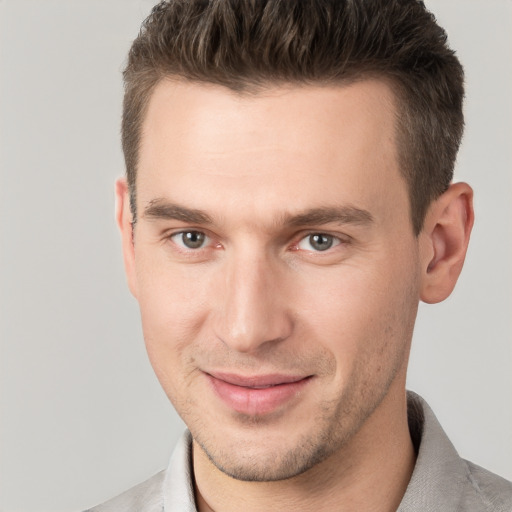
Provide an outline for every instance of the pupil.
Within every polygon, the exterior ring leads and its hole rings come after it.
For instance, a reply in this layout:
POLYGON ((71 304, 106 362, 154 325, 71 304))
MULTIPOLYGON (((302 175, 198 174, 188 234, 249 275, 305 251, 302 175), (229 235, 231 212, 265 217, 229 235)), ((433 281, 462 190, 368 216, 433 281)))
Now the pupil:
POLYGON ((189 232, 183 233, 182 238, 184 245, 189 248, 193 249, 200 248, 204 242, 205 237, 204 233, 198 232, 192 231, 194 232, 189 232))
POLYGON ((333 238, 330 236, 318 234, 310 236, 310 243, 312 247, 319 251, 324 251, 328 249, 332 246, 333 242, 333 238))

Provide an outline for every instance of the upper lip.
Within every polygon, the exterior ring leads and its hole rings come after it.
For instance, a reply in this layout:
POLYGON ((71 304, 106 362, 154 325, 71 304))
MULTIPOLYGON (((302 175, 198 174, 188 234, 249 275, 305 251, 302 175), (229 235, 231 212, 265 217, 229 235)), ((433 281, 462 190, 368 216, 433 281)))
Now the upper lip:
POLYGON ((230 384, 244 387, 257 388, 261 388, 297 382, 309 377, 309 375, 297 375, 275 374, 244 376, 230 373, 220 372, 210 372, 204 372, 216 379, 221 380, 230 384))

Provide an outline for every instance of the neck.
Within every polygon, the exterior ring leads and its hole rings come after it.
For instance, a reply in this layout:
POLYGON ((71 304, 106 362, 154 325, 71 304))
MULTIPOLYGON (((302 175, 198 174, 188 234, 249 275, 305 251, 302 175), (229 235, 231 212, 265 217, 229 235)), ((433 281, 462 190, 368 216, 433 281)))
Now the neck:
POLYGON ((329 512, 334 511, 340 512, 357 510, 381 512, 396 511, 408 485, 415 464, 415 455, 408 428, 405 390, 394 394, 390 388, 388 395, 352 439, 336 453, 303 474, 286 480, 271 482, 247 482, 236 480, 226 475, 215 467, 195 442, 193 448, 193 459, 196 489, 196 498, 199 512, 227 512, 243 510, 247 512, 266 510, 329 512))

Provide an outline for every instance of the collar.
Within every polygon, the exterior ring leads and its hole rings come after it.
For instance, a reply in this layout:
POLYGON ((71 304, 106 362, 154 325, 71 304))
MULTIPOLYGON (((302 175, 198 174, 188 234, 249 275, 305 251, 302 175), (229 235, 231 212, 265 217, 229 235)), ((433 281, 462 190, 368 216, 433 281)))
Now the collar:
POLYGON ((439 423, 432 410, 422 398, 413 392, 407 392, 409 430, 417 452, 417 460, 408 486, 397 512, 424 511, 458 510, 458 505, 460 501, 460 491, 467 483, 469 472, 466 462, 460 457, 439 423))

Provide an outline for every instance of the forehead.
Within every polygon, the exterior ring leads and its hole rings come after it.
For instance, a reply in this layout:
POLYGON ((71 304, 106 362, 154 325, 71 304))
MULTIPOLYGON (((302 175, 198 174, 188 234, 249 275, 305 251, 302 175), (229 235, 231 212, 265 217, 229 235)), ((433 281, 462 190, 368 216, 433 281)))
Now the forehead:
POLYGON ((405 186, 398 170, 395 139, 395 108, 393 92, 386 83, 376 80, 367 80, 343 86, 288 86, 270 88, 255 94, 238 94, 220 86, 178 82, 165 80, 157 85, 151 97, 143 124, 137 180, 137 201, 140 208, 161 197, 185 203, 191 207, 205 209, 247 209, 249 202, 255 212, 279 207, 285 211, 325 205, 352 204, 368 209, 390 196, 384 189, 398 187, 403 196, 405 186))

